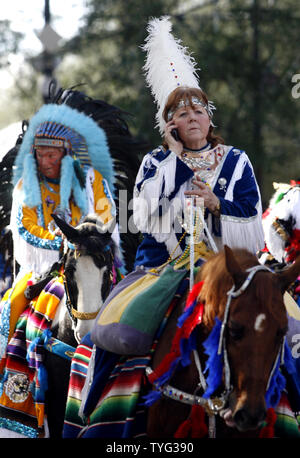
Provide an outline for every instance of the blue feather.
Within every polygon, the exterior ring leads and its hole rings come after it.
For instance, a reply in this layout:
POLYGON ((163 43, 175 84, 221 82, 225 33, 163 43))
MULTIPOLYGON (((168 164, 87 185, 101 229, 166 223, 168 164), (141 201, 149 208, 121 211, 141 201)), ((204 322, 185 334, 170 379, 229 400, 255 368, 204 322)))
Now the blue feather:
POLYGON ((196 337, 197 335, 198 329, 195 328, 188 339, 181 339, 180 344, 181 359, 180 364, 184 367, 188 366, 191 362, 190 355, 191 357, 191 352, 196 349, 197 341, 196 337))
POLYGON ((222 323, 217 317, 215 320, 215 325, 210 334, 206 340, 203 344, 205 352, 208 356, 204 373, 209 372, 206 380, 207 384, 207 388, 203 396, 205 398, 209 398, 216 390, 220 385, 222 381, 223 367, 223 354, 218 355, 218 347, 222 323))
POLYGON ((77 205, 81 210, 84 215, 87 213, 88 207, 87 195, 84 188, 81 187, 78 178, 77 178, 75 173, 74 172, 72 183, 73 192, 75 201, 77 205))
POLYGON ((36 162, 32 154, 29 154, 25 157, 24 162, 23 185, 24 198, 24 202, 28 207, 32 208, 38 206, 41 202, 41 193, 37 175, 37 171, 36 162))
POLYGON ((267 391, 265 397, 267 408, 272 407, 276 407, 280 400, 281 395, 282 391, 285 387, 286 383, 285 377, 282 374, 280 370, 280 361, 278 361, 267 391))
MULTIPOLYGON (((280 370, 280 361, 278 361, 274 372, 268 389, 265 396, 267 407, 276 407, 280 400, 281 394, 284 389, 286 385, 286 379, 280 370)), ((287 342, 285 340, 284 355, 284 366, 288 374, 296 374, 295 362, 293 358, 289 347, 287 342)))
POLYGON ((181 359, 180 355, 179 357, 174 360, 170 365, 170 367, 168 371, 167 371, 160 377, 155 381, 155 385, 159 387, 167 383, 173 374, 177 366, 181 359))
POLYGON ((60 184, 61 182, 60 191, 60 206, 63 211, 69 208, 69 199, 71 195, 73 179, 74 172, 73 165, 73 158, 70 156, 65 156, 62 160, 61 167, 61 171, 60 184))
POLYGON ((289 346, 286 340, 285 339, 284 356, 284 366, 289 374, 294 374, 297 372, 295 364, 295 361, 293 357, 289 346))
POLYGON ((151 391, 150 393, 144 396, 143 395, 143 399, 145 399, 145 402, 141 404, 144 405, 148 407, 155 403, 155 402, 161 398, 161 392, 157 391, 151 391))
POLYGON ((195 300, 182 314, 178 319, 177 324, 179 328, 181 328, 188 317, 193 313, 194 309, 197 304, 197 300, 195 300))

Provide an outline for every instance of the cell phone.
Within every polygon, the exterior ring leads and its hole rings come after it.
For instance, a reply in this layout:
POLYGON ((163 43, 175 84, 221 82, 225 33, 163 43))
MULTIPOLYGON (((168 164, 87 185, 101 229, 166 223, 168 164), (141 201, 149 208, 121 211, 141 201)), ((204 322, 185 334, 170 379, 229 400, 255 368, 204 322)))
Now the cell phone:
POLYGON ((180 141, 180 136, 179 138, 178 130, 175 128, 171 130, 171 134, 174 138, 176 141, 180 141))

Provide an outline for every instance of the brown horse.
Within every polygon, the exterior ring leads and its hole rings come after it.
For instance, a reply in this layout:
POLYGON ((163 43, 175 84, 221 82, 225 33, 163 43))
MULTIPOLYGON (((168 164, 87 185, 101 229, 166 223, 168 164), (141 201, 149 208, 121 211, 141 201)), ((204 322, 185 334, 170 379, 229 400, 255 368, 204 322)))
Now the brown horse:
MULTIPOLYGON (((287 314, 283 300, 283 293, 296 278, 300 271, 300 256, 292 266, 280 273, 273 273, 259 264, 256 257, 245 250, 238 249, 234 250, 225 247, 224 251, 212 256, 202 267, 195 280, 202 285, 197 301, 203 304, 203 316, 199 315, 196 336, 198 353, 191 354, 191 364, 173 371, 167 385, 162 385, 159 390, 164 394, 149 408, 147 431, 148 437, 173 437, 180 425, 190 417, 193 412, 193 406, 200 405, 205 408, 205 424, 210 419, 210 437, 214 437, 216 429, 214 421, 217 417, 217 435, 227 437, 247 433, 256 437, 267 414, 265 395, 283 346, 283 341, 287 328, 287 314), (203 350, 203 343, 214 328, 216 317, 223 322, 217 344, 224 355, 224 367, 221 387, 206 398, 202 396, 209 379, 205 380, 202 369, 208 361, 208 355, 203 350), (221 414, 223 418, 215 414, 221 414)), ((155 387, 155 377, 173 350, 172 342, 176 332, 176 325, 178 318, 182 313, 184 304, 182 302, 173 312, 157 347, 148 376, 155 387)))

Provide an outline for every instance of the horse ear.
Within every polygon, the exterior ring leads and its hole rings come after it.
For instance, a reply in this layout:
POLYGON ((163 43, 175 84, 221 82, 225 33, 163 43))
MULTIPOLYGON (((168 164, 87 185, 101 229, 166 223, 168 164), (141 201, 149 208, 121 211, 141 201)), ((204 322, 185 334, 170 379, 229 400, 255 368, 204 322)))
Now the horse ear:
POLYGON ((241 268, 238 263, 231 248, 224 244, 225 262, 227 270, 233 279, 235 287, 238 289, 241 286, 245 279, 245 273, 241 268))
POLYGON ((56 215, 55 214, 51 214, 56 224, 62 232, 70 242, 74 242, 78 239, 79 235, 76 229, 72 226, 67 223, 56 215))
POLYGON ((279 282, 281 289, 282 293, 284 293, 287 289, 297 278, 300 274, 300 255, 299 255, 291 266, 287 268, 282 271, 275 274, 279 280, 279 282))

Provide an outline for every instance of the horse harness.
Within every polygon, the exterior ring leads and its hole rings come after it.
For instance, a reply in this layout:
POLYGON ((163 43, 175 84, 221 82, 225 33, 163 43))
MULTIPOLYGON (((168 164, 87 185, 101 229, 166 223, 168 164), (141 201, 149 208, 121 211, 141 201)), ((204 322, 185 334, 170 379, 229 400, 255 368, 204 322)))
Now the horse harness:
MULTIPOLYGON (((94 312, 79 312, 73 305, 73 304, 68 286, 67 279, 65 274, 63 274, 65 292, 66 296, 66 306, 70 317, 72 321, 76 324, 76 320, 91 320, 96 318, 100 310, 100 308, 94 312)), ((81 256, 81 252, 69 244, 69 248, 74 250, 74 258, 77 259, 81 256)), ((105 248, 105 251, 110 248, 108 244, 105 248)), ((112 260, 112 266, 113 264, 113 256, 111 252, 112 260)), ((110 278, 112 278, 112 273, 110 270, 110 278)), ((102 255, 103 257, 104 259, 104 255, 102 255)))
MULTIPOLYGON (((91 320, 95 318, 98 314, 100 309, 94 312, 89 313, 87 312, 79 312, 73 305, 71 298, 65 273, 60 272, 60 276, 62 274, 64 287, 66 298, 66 307, 72 322, 76 325, 76 320, 91 320)), ((44 346, 49 352, 59 355, 64 358, 69 360, 74 356, 75 348, 53 337, 46 340, 44 346)), ((70 244, 68 244, 70 249, 74 249, 74 255, 75 259, 81 256, 80 252, 70 244)), ((112 274, 110 271, 110 277, 112 274)))
MULTIPOLYGON (((210 438, 216 437, 216 428, 215 417, 224 409, 232 388, 230 381, 230 369, 225 338, 225 331, 228 319, 229 311, 232 298, 239 297, 248 287, 256 273, 260 271, 266 271, 273 272, 269 268, 263 265, 257 265, 245 270, 249 274, 239 289, 235 291, 235 284, 227 293, 228 298, 226 304, 222 323, 217 351, 219 356, 223 350, 225 388, 220 396, 207 398, 194 394, 187 393, 168 384, 164 384, 157 388, 164 396, 182 403, 193 405, 198 405, 203 407, 208 415, 209 421, 208 433, 210 438)), ((201 388, 205 391, 207 386, 206 380, 202 370, 199 356, 197 350, 193 350, 194 358, 199 376, 199 383, 195 393, 201 388)), ((268 388, 279 359, 283 363, 284 351, 284 341, 280 347, 269 376, 267 387, 268 388)), ((153 373, 152 367, 147 367, 146 372, 147 376, 153 373)))

